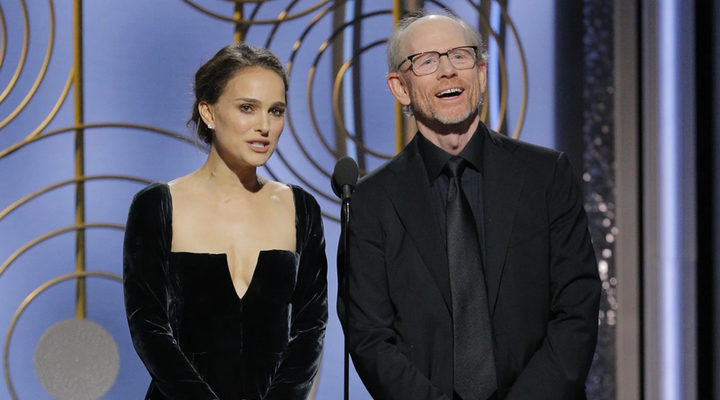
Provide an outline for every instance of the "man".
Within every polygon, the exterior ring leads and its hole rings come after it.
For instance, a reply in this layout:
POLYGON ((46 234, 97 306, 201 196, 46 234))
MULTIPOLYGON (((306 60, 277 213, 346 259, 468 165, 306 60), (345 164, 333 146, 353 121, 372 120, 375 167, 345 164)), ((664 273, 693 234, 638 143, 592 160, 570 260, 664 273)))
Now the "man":
POLYGON ((353 196, 349 234, 349 296, 339 298, 338 307, 356 369, 372 396, 378 400, 407 399, 452 399, 473 400, 496 399, 585 399, 584 385, 596 343, 600 285, 580 190, 565 154, 516 141, 491 131, 480 121, 479 110, 486 83, 486 66, 479 34, 461 19, 443 15, 413 16, 401 21, 388 44, 389 73, 386 80, 396 100, 413 112, 419 133, 395 158, 358 183, 353 196))

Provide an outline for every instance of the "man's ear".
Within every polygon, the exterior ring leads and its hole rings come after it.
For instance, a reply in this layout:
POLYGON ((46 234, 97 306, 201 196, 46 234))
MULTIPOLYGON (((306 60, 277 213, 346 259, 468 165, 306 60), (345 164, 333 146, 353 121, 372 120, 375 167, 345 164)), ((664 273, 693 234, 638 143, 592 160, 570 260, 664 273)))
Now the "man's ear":
POLYGON ((401 105, 406 106, 410 105, 410 100, 409 89, 406 83, 402 78, 397 72, 392 72, 387 74, 387 83, 389 88, 393 95, 401 105))
POLYGON ((478 76, 481 87, 481 93, 484 93, 486 91, 487 79, 487 63, 484 61, 480 61, 478 65, 478 76))

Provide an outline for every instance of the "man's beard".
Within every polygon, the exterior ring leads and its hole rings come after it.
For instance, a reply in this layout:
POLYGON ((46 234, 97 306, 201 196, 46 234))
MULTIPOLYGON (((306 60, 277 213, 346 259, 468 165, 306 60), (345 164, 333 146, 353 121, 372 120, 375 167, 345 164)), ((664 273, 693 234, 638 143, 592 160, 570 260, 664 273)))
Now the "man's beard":
POLYGON ((468 125, 474 120, 476 115, 479 113, 483 103, 484 97, 481 95, 475 108, 470 108, 459 116, 452 117, 450 116, 445 116, 438 112, 433 112, 429 115, 422 110, 413 106, 413 104, 410 105, 410 109, 414 117, 424 125, 432 129, 436 132, 449 131, 454 131, 463 126, 468 125))

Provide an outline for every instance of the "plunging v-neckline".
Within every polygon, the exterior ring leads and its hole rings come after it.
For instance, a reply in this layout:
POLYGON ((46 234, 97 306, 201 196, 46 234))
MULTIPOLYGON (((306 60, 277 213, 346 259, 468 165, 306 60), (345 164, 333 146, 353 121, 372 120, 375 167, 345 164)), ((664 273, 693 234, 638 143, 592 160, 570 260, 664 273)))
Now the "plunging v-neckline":
MULTIPOLYGON (((174 251, 170 250, 170 254, 208 255, 213 256, 223 256, 225 264, 225 273, 234 292, 237 299, 241 301, 250 289, 250 286, 255 278, 257 269, 260 264, 260 259, 263 253, 280 252, 286 252, 298 255, 297 247, 299 242, 298 221, 298 214, 296 196, 295 191, 292 186, 286 185, 291 191, 293 205, 293 209, 295 233, 295 240, 296 250, 278 249, 262 249, 258 250, 256 262, 244 293, 240 295, 234 282, 230 268, 230 264, 228 260, 228 253, 224 252, 212 253, 206 252, 180 251, 174 251)), ((169 241, 171 249, 172 247, 172 239, 174 235, 173 226, 173 199, 169 184, 164 184, 169 200, 169 217, 170 237, 169 241)))
POLYGON ((251 287, 258 273, 258 270, 263 263, 261 263, 263 256, 275 253, 286 253, 298 257, 299 253, 295 251, 282 249, 263 249, 258 251, 258 257, 253 272, 245 290, 241 296, 232 278, 232 274, 230 272, 230 268, 227 257, 227 253, 209 253, 180 251, 171 251, 171 254, 176 255, 185 255, 193 257, 207 256, 210 257, 222 257, 225 269, 223 269, 224 281, 228 283, 229 287, 233 292, 238 301, 242 301, 251 289, 251 287))

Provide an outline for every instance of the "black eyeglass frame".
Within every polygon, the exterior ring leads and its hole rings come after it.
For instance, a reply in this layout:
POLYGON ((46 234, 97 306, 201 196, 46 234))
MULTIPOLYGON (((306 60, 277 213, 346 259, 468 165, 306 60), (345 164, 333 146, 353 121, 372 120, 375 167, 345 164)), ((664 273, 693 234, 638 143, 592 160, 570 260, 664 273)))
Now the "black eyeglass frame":
MULTIPOLYGON (((411 65, 410 69, 414 71, 414 67, 411 61, 416 57, 424 54, 433 53, 438 54, 438 62, 443 55, 448 57, 448 59, 452 65, 456 68, 450 59, 449 53, 454 51, 458 49, 467 48, 472 48, 474 52, 474 62, 473 67, 478 63, 478 46, 470 45, 465 45, 456 47, 450 49, 445 52, 431 51, 427 51, 413 54, 407 57, 399 64, 398 63, 397 69, 400 70, 400 68, 406 61, 410 61, 411 65)), ((472 68, 471 67, 466 69, 472 68)))

